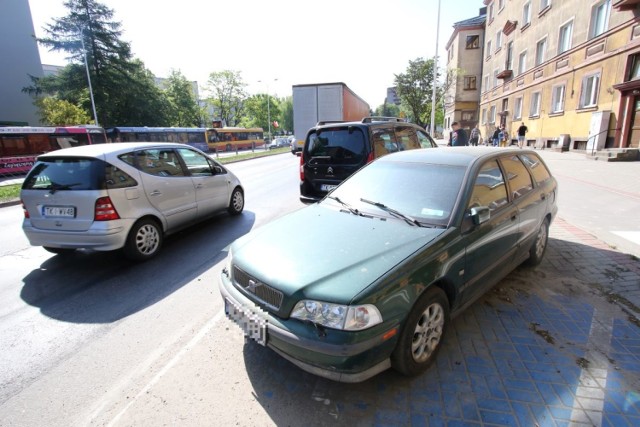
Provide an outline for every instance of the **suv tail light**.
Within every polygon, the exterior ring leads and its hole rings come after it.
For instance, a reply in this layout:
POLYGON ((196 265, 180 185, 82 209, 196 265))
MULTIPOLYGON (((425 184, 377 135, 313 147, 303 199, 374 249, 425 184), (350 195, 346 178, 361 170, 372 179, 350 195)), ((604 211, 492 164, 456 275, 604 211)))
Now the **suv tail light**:
POLYGON ((21 204, 23 209, 24 217, 24 218, 29 219, 30 217, 30 215, 23 201, 21 199, 21 204))
POLYGON ((304 171, 304 148, 300 155, 300 164, 299 168, 300 178, 301 181, 304 181, 305 176, 304 171))
POLYGON ((95 206, 94 221, 106 221, 120 219, 119 215, 114 207, 112 202, 109 197, 102 197, 96 200, 95 206))
POLYGON ((372 151, 370 152, 369 153, 367 157, 367 161, 365 162, 369 163, 373 161, 374 159, 374 152, 372 151))

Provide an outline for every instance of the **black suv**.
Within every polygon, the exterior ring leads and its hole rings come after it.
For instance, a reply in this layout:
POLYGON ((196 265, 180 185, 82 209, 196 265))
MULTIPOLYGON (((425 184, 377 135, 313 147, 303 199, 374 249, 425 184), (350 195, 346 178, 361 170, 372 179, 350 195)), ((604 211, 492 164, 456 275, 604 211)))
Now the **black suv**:
POLYGON ((421 148, 436 148, 437 144, 425 130, 418 125, 402 121, 403 119, 383 117, 368 117, 359 122, 320 122, 308 131, 301 156, 300 165, 300 200, 306 203, 318 201, 344 180, 363 166, 377 158, 392 152, 421 148))

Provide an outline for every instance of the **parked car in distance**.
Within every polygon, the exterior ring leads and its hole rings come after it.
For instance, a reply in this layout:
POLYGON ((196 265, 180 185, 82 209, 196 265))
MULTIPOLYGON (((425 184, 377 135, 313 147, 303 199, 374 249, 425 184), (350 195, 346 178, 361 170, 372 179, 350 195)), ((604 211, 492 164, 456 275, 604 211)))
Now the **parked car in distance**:
POLYGON ((244 207, 244 189, 236 176, 203 152, 183 144, 163 143, 116 143, 84 146, 59 150, 40 156, 24 180, 20 195, 24 210, 23 229, 31 245, 40 246, 53 253, 66 253, 82 248, 104 251, 122 249, 128 258, 139 260, 149 259, 159 252, 165 236, 226 209, 232 215, 240 214, 244 207))
POLYGON ((318 201, 345 179, 366 164, 384 155, 394 152, 420 148, 436 148, 437 144, 422 127, 397 118, 379 117, 368 117, 359 122, 333 122, 321 123, 310 129, 307 134, 300 158, 300 200, 307 203, 318 201))
POLYGON ((269 347, 305 371, 340 382, 363 381, 390 367, 406 375, 416 375, 427 369, 440 349, 452 316, 462 311, 523 262, 534 267, 542 261, 547 246, 549 227, 557 212, 557 183, 540 157, 532 150, 456 147, 448 149, 426 149, 403 151, 379 158, 354 174, 321 201, 283 217, 242 237, 231 245, 225 267, 220 275, 220 288, 227 316, 241 327, 245 335, 261 345, 269 347), (270 251, 282 255, 275 259, 263 256, 270 251))
POLYGON ((285 147, 289 146, 289 141, 288 139, 283 137, 279 137, 272 140, 272 141, 269 145, 269 149, 273 149, 278 148, 285 147))

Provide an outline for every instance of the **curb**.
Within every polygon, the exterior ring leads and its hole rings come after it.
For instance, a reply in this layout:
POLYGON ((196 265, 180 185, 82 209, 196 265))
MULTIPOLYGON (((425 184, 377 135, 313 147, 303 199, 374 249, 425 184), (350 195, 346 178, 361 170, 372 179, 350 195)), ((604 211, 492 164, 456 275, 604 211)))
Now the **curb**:
POLYGON ((20 204, 20 199, 13 199, 15 200, 11 200, 0 202, 0 208, 8 207, 10 206, 14 206, 20 204))

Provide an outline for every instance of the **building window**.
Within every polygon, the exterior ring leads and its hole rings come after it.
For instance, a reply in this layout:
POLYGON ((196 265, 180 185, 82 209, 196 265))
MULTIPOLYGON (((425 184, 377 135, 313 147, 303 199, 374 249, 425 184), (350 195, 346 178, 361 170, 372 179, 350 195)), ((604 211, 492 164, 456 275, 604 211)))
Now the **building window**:
POLYGON ((488 12, 487 17, 488 15, 488 20, 489 24, 493 21, 494 17, 494 6, 493 1, 488 7, 488 12))
POLYGON ((518 61, 518 74, 523 74, 527 69, 526 70, 527 53, 528 52, 524 51, 520 53, 518 61))
POLYGON ((513 67, 513 41, 509 42, 508 41, 507 48, 505 66, 505 70, 513 70, 512 65, 513 67))
POLYGON ((490 39, 487 43, 487 47, 486 52, 487 50, 486 59, 489 59, 491 56, 491 41, 490 39))
POLYGON ((522 109, 523 99, 524 98, 520 97, 515 99, 514 106, 514 111, 513 115, 514 119, 521 119, 522 115, 522 109))
POLYGON ((551 0, 540 0, 540 9, 541 13, 543 11, 550 6, 551 0))
POLYGON ((470 122, 471 121, 475 121, 475 112, 473 111, 462 111, 461 116, 461 120, 464 121, 470 122))
POLYGON ((497 77, 500 72, 500 70, 495 68, 493 76, 493 80, 492 85, 494 88, 498 86, 498 77, 497 77))
POLYGON ((640 79, 640 54, 635 54, 629 59, 631 59, 631 63, 630 65, 628 79, 627 77, 626 81, 631 81, 640 79))
POLYGON ((498 9, 499 11, 503 9, 505 5, 505 0, 498 0, 498 9))
POLYGON ((611 4, 611 0, 602 0, 594 5, 591 12, 591 17, 589 33, 589 39, 594 38, 608 30, 608 23, 610 14, 611 4))
POLYGON ((489 85, 489 75, 484 75, 483 88, 484 91, 487 91, 491 89, 489 85))
POLYGON ((464 76, 464 90, 476 90, 476 76, 464 76))
POLYGON ((572 33, 573 21, 571 21, 560 27, 559 33, 558 50, 558 54, 568 51, 571 47, 572 37, 572 33))
POLYGON ((502 30, 501 30, 496 33, 496 47, 495 45, 496 52, 500 50, 502 46, 502 30))
POLYGON ((496 115, 496 108, 495 106, 491 106, 489 112, 489 123, 491 124, 495 123, 496 115))
POLYGON ((482 109, 481 114, 481 122, 482 124, 486 124, 487 122, 487 113, 486 109, 482 109))
POLYGON ((478 49, 479 47, 479 35, 470 35, 466 37, 466 49, 478 49))
POLYGON ((522 26, 524 27, 530 24, 531 20, 531 5, 529 1, 523 4, 523 22, 522 26))
POLYGON ((552 88, 552 96, 551 113, 558 113, 564 111, 565 89, 565 85, 559 85, 552 88))
POLYGON ((545 59, 547 40, 546 38, 545 38, 537 42, 536 49, 535 65, 537 66, 542 64, 545 60, 545 59))
POLYGON ((587 75, 582 80, 581 93, 580 97, 579 108, 586 108, 595 106, 597 104, 597 100, 599 87, 600 72, 595 74, 587 75))
POLYGON ((540 115, 540 108, 541 92, 533 92, 531 98, 530 113, 529 117, 539 117, 540 115))

